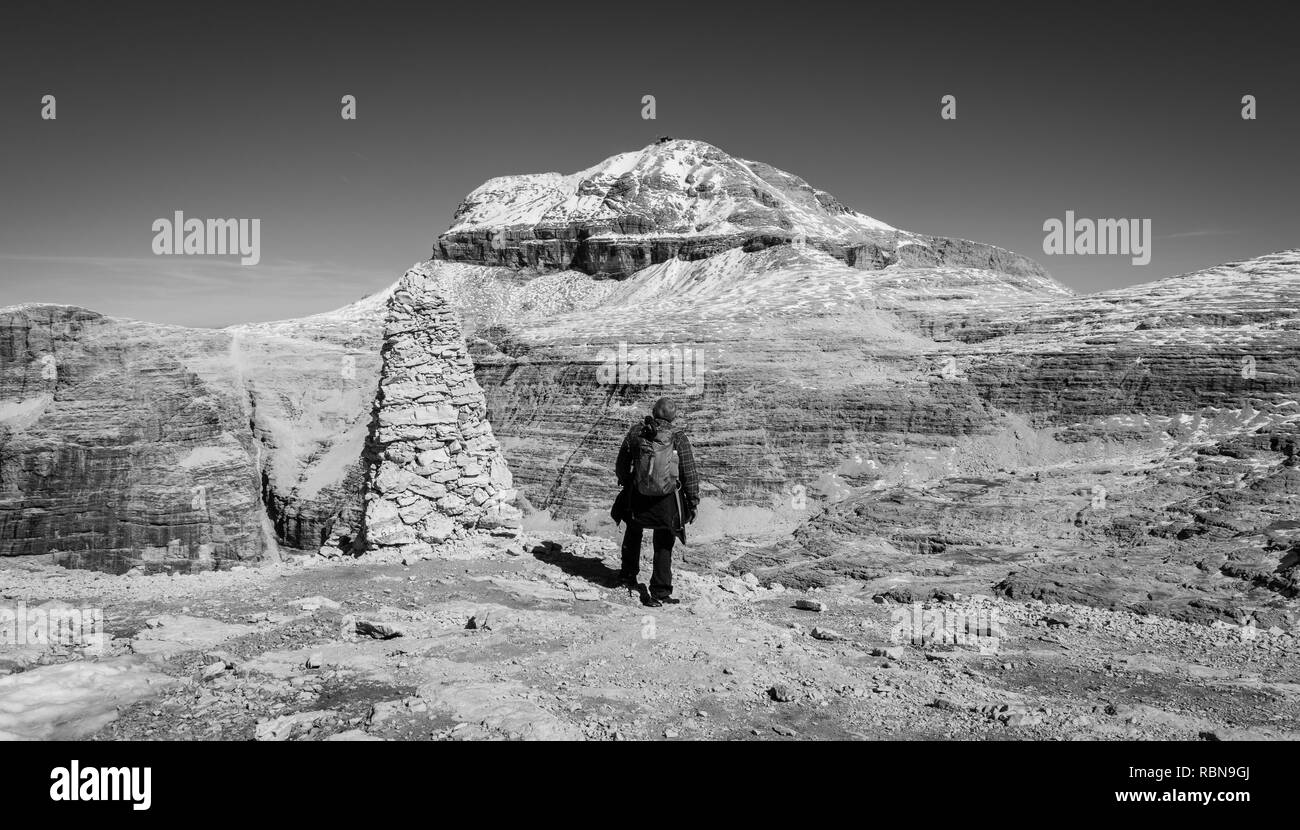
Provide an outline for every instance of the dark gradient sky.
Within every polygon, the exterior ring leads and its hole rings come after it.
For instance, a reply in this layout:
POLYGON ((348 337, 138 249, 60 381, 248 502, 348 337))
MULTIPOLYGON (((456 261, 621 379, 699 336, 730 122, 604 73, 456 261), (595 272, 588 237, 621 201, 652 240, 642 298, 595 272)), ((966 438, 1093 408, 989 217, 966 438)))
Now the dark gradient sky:
POLYGON ((462 196, 490 176, 526 172, 572 172, 665 135, 706 140, 729 152, 792 171, 861 211, 907 230, 987 241, 1030 255, 1078 292, 1105 290, 1300 245, 1300 56, 1296 16, 1248 4, 1107 4, 687 3, 388 5, 378 2, 240 5, 160 3, 9 3, 0 12, 0 304, 34 301, 71 302, 116 315, 196 325, 275 319, 328 310, 388 285, 428 252, 462 196), (153 256, 151 223, 180 209, 195 217, 256 217, 262 219, 262 264, 246 269, 229 259, 153 256), (1127 257, 1049 257, 1042 254, 1043 221, 1069 210, 1088 217, 1150 217, 1155 237, 1151 264, 1133 267, 1127 257), (958 97, 958 121, 939 119, 939 98, 948 92, 958 97), (1259 120, 1242 121, 1239 100, 1245 92, 1258 96, 1259 120), (358 121, 338 118, 343 93, 358 96, 358 121), (641 95, 657 95, 658 121, 640 120, 641 95), (58 121, 40 120, 40 98, 57 95, 58 121))

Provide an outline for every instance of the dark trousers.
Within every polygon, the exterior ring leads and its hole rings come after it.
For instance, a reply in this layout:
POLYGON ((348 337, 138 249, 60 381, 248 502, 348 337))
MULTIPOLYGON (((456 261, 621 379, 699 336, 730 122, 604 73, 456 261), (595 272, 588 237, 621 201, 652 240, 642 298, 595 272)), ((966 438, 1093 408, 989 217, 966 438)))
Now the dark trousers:
MULTIPOLYGON (((673 532, 667 529, 654 529, 653 534, 653 543, 654 555, 652 576, 649 585, 650 594, 656 598, 670 596, 672 592, 671 558, 675 539, 673 532)), ((635 579, 640 569, 640 557, 644 526, 628 520, 621 549, 622 557, 621 576, 628 578, 635 579)))

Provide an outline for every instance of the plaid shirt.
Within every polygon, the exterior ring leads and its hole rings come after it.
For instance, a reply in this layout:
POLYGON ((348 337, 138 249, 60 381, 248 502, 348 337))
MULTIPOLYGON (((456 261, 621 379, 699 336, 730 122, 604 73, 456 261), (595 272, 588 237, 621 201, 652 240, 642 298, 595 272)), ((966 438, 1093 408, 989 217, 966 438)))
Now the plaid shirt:
MULTIPOLYGON (((699 504, 699 476, 691 444, 684 431, 676 430, 669 422, 654 418, 654 427, 659 431, 670 430, 673 436, 673 444, 679 459, 679 481, 684 501, 693 511, 699 504)), ((625 487, 632 483, 635 471, 636 449, 636 440, 646 425, 642 422, 633 425, 622 442, 617 458, 615 470, 620 487, 625 487)))

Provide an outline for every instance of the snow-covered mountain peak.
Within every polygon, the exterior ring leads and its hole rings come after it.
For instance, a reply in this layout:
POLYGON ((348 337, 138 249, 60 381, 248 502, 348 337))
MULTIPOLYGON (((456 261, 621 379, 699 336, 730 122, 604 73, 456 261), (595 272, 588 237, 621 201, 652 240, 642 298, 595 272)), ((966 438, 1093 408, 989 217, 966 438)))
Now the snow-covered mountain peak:
POLYGON ((968 266, 1016 275, 1047 275, 1036 262, 995 246, 906 232, 855 210, 800 177, 762 162, 739 158, 703 141, 664 138, 638 150, 617 154, 579 172, 515 175, 493 178, 471 192, 458 207, 451 228, 439 236, 432 258, 536 272, 575 270, 598 277, 624 278, 646 267, 671 260, 696 261, 736 249, 751 252, 784 245, 819 250, 853 268, 875 270, 897 264, 968 266))
POLYGON ((890 225, 852 210, 799 177, 763 163, 737 158, 704 141, 674 139, 658 141, 641 149, 614 155, 587 169, 567 175, 548 173, 495 177, 470 193, 460 206, 448 234, 524 227, 564 227, 576 224, 593 225, 591 235, 639 233, 697 237, 759 232, 794 235, 845 242, 861 238, 864 234, 893 231, 890 225))

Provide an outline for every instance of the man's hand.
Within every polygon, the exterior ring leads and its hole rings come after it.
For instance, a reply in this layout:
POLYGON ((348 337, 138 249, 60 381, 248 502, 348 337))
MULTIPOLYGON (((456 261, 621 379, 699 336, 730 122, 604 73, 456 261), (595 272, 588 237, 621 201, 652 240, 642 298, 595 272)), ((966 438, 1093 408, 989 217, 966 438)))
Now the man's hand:
POLYGON ((685 524, 692 524, 696 516, 696 507, 687 503, 684 507, 685 514, 683 518, 685 524))

